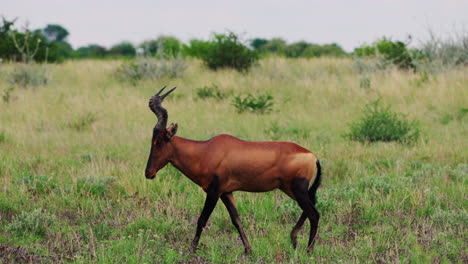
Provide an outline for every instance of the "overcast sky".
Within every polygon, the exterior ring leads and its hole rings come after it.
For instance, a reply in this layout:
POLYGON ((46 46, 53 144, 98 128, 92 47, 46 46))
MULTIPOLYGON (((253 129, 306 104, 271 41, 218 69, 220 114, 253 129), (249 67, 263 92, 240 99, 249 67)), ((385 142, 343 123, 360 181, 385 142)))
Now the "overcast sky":
POLYGON ((162 34, 175 36, 185 42, 193 38, 208 39, 213 32, 224 32, 228 29, 241 35, 246 40, 257 37, 267 38, 278 37, 284 38, 289 43, 302 40, 322 44, 336 42, 349 51, 362 43, 370 43, 380 37, 386 36, 401 40, 405 40, 409 34, 413 36, 413 44, 428 37, 428 27, 439 34, 468 31, 468 0, 325 0, 321 1, 309 0, 258 0, 233 0, 229 1, 215 0, 168 0, 164 1, 150 0, 0 0, 0 14, 9 19, 19 17, 17 25, 24 25, 27 20, 31 29, 42 28, 49 24, 60 24, 70 32, 68 40, 75 48, 92 43, 103 45, 108 47, 124 40, 137 44, 162 34))

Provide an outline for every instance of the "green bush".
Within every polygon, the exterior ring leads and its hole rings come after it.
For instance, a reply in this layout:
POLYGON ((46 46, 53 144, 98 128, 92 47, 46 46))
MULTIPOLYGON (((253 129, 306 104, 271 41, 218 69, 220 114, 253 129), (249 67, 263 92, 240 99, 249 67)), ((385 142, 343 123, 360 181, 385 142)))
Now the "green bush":
POLYGON ((190 40, 188 45, 183 45, 182 53, 184 56, 188 56, 198 58, 203 58, 208 51, 210 47, 210 42, 201 40, 193 39, 194 40, 190 40))
POLYGON ((248 94, 244 97, 238 95, 233 98, 233 104, 239 114, 246 111, 263 114, 268 113, 272 110, 273 102, 273 96, 266 94, 255 96, 251 94, 248 94))
POLYGON ((257 53, 244 45, 234 33, 230 33, 228 34, 215 34, 214 39, 210 41, 201 57, 204 62, 210 69, 215 70, 222 68, 232 68, 236 70, 244 72, 249 70, 253 63, 257 61, 258 57, 257 53))
POLYGON ((350 132, 344 135, 346 138, 361 142, 371 142, 382 141, 386 142, 390 141, 405 142, 407 143, 417 141, 420 134, 420 130, 418 124, 414 121, 409 121, 405 119, 405 117, 398 113, 392 112, 389 107, 382 106, 380 99, 378 99, 366 105, 364 109, 364 114, 362 118, 356 122, 352 123, 350 126, 350 132))
POLYGON ((182 76, 185 72, 188 67, 188 63, 185 59, 180 56, 161 59, 146 57, 137 57, 137 59, 123 64, 116 70, 115 74, 116 78, 120 80, 129 82, 135 85, 138 81, 143 80, 155 80, 163 78, 177 78, 182 76))
POLYGON ((210 85, 212 86, 206 86, 199 88, 195 89, 197 97, 201 99, 213 98, 219 100, 221 100, 227 97, 227 93, 224 92, 220 90, 220 88, 215 84, 210 85))
POLYGON ((136 55, 136 50, 132 43, 131 43, 127 41, 123 41, 123 42, 113 45, 109 51, 109 54, 112 55, 116 56, 133 57, 136 55))
POLYGON ((7 141, 7 137, 6 132, 2 130, 1 132, 0 130, 0 143, 3 143, 7 141))
POLYGON ((56 218, 45 210, 38 208, 31 212, 23 212, 19 215, 15 216, 9 224, 5 227, 5 231, 20 236, 27 236, 31 234, 41 236, 45 236, 52 225, 56 222, 56 218))
POLYGON ((364 45, 359 47, 354 50, 353 54, 359 57, 377 57, 381 56, 385 62, 390 63, 402 69, 416 69, 416 64, 415 62, 423 57, 423 53, 416 49, 412 49, 408 48, 408 44, 401 41, 392 41, 386 38, 377 41, 370 45, 364 45))
POLYGON ((104 47, 97 44, 91 44, 86 46, 80 47, 75 51, 75 56, 78 58, 103 58, 108 55, 108 50, 104 47))
POLYGON ((0 22, 0 59, 25 62, 31 62, 33 61, 42 62, 46 61, 51 62, 59 62, 64 59, 62 58, 59 49, 64 48, 58 45, 54 42, 49 42, 40 29, 36 30, 30 30, 27 28, 21 32, 13 28, 16 19, 9 21, 4 18, 0 22))
POLYGON ((142 42, 139 46, 142 50, 143 54, 146 56, 155 56, 159 58, 167 58, 176 57, 180 55, 182 47, 182 45, 178 39, 172 36, 160 36, 156 39, 153 39, 142 42))

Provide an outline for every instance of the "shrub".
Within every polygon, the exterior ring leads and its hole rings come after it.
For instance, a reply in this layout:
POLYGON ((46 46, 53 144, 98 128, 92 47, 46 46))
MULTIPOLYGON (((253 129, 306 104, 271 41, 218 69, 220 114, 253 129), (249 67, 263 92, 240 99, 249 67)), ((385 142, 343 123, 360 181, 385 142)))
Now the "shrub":
POLYGON ((47 85, 48 79, 45 66, 41 66, 36 64, 31 63, 29 64, 19 64, 8 77, 10 83, 25 88, 30 86, 34 86, 47 85))
POLYGON ((423 53, 428 59, 432 66, 440 65, 441 66, 445 66, 468 65, 468 32, 462 32, 449 37, 444 39, 438 36, 433 32, 429 30, 429 39, 423 42, 421 49, 423 53))
POLYGON ((241 113, 247 111, 263 114, 270 112, 272 110, 273 102, 273 96, 267 94, 255 96, 251 94, 248 94, 244 97, 238 95, 234 97, 233 102, 234 107, 236 108, 238 113, 241 113))
POLYGON ((115 74, 117 78, 123 81, 127 81, 135 85, 138 81, 143 80, 152 80, 164 78, 177 78, 182 76, 187 68, 188 64, 186 60, 180 56, 175 57, 171 57, 166 59, 158 59, 146 57, 137 57, 137 59, 123 64, 116 70, 115 74))
POLYGON ((80 47, 76 50, 75 55, 76 57, 81 58, 102 58, 108 55, 108 50, 104 47, 97 44, 91 44, 86 46, 80 47))
POLYGON ((134 57, 136 54, 136 50, 134 46, 130 42, 124 41, 123 42, 113 45, 109 51, 109 54, 116 56, 134 57))
POLYGON ((182 45, 178 39, 172 36, 159 36, 157 39, 147 40, 141 43, 139 46, 145 56, 156 56, 159 58, 164 58, 177 57, 181 53, 181 49, 182 45))
POLYGON ((210 85, 212 86, 206 86, 199 88, 196 89, 196 93, 197 97, 202 99, 213 98, 219 100, 221 100, 227 97, 227 93, 224 92, 220 90, 218 86, 215 84, 210 85))
POLYGON ((19 236, 26 236, 30 234, 41 236, 45 236, 47 232, 50 228, 55 222, 56 218, 45 210, 40 208, 30 212, 23 212, 19 215, 13 217, 12 222, 6 226, 5 230, 10 233, 15 234, 19 236))
POLYGON ((182 51, 183 55, 198 58, 203 58, 208 51, 210 47, 210 42, 201 40, 194 39, 190 41, 188 45, 183 45, 183 47, 182 51))
POLYGON ((287 47, 287 44, 285 40, 278 38, 274 38, 269 40, 264 44, 260 47, 259 46, 259 51, 263 53, 272 53, 280 55, 284 55, 285 51, 287 47))
POLYGON ((409 121, 405 119, 405 117, 400 114, 391 111, 389 107, 382 106, 380 99, 378 99, 366 105, 364 109, 364 114, 362 118, 356 122, 350 125, 350 132, 344 135, 346 138, 361 142, 371 142, 382 141, 386 142, 390 141, 407 142, 413 142, 418 140, 420 132, 419 127, 415 121, 409 121))
POLYGON ((215 34, 214 39, 210 41, 205 52, 201 57, 204 62, 210 69, 215 70, 222 68, 231 68, 243 72, 248 71, 255 61, 259 58, 256 52, 248 48, 239 40, 238 36, 233 33, 228 34, 215 34))
POLYGON ((0 22, 0 59, 16 61, 21 61, 26 63, 34 61, 41 61, 39 62, 47 61, 54 62, 61 61, 59 50, 61 47, 52 42, 47 41, 46 37, 42 35, 41 30, 30 30, 26 24, 24 31, 20 32, 13 27, 16 21, 16 19, 9 21, 4 18, 0 22))
POLYGON ((353 54, 359 57, 377 57, 381 56, 385 62, 390 63, 402 69, 415 69, 416 67, 415 60, 420 59, 424 56, 421 51, 414 49, 409 49, 408 44, 401 41, 392 41, 386 38, 382 39, 377 41, 370 45, 364 45, 355 49, 353 54))

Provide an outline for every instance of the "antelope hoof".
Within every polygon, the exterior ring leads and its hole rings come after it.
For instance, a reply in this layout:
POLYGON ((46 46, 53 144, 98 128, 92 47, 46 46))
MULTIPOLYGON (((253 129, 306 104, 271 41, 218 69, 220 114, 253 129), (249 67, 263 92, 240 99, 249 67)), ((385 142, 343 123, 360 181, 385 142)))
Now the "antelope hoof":
POLYGON ((297 239, 296 238, 292 238, 292 242, 293 248, 295 251, 297 247, 297 239))
POLYGON ((192 246, 190 249, 190 253, 196 253, 197 249, 197 247, 196 246, 192 246))
POLYGON ((314 249, 314 244, 311 244, 308 248, 307 252, 310 254, 312 254, 314 249))
POLYGON ((253 250, 249 247, 246 247, 245 250, 245 254, 247 255, 251 255, 252 251, 253 250))

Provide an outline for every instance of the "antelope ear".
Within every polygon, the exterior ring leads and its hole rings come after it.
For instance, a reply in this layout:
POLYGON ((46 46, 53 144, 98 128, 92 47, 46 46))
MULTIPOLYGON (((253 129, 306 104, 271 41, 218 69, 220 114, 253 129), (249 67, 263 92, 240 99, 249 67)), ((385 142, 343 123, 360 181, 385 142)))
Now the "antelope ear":
POLYGON ((166 129, 166 138, 169 140, 176 134, 178 127, 177 123, 171 123, 171 125, 167 128, 166 129))

